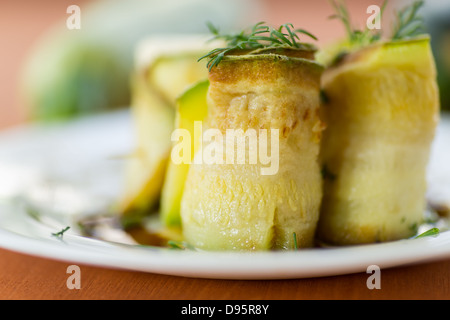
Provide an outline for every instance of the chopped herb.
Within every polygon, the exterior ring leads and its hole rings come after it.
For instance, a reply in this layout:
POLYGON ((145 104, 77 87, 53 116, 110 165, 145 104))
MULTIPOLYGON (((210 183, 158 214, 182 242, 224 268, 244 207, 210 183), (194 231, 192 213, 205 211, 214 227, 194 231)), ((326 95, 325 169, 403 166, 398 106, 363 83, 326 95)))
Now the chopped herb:
POLYGON ((440 232, 441 231, 437 228, 432 228, 424 232, 419 235, 417 235, 414 239, 420 238, 428 236, 437 236, 440 232))
POLYGON ((293 231, 294 250, 298 250, 297 236, 295 231, 294 233, 293 231))
POLYGON ((183 241, 181 241, 169 240, 168 243, 167 243, 170 249, 183 250, 189 249, 190 250, 195 250, 195 248, 189 244, 183 241))
POLYGON ((248 31, 244 30, 236 34, 221 34, 218 28, 213 25, 212 23, 208 22, 207 25, 214 37, 210 40, 224 40, 227 46, 225 47, 214 49, 207 54, 199 58, 198 61, 207 58, 209 59, 207 66, 209 70, 218 65, 227 53, 236 50, 251 50, 265 48, 288 47, 297 48, 301 47, 299 41, 300 39, 299 34, 305 35, 317 41, 317 38, 309 32, 303 29, 295 29, 291 23, 287 23, 282 25, 276 29, 268 26, 263 22, 258 22, 248 31))
POLYGON ((51 235, 59 238, 62 238, 65 232, 69 230, 70 228, 70 226, 68 226, 64 228, 60 231, 55 233, 51 233, 53 234, 51 235))

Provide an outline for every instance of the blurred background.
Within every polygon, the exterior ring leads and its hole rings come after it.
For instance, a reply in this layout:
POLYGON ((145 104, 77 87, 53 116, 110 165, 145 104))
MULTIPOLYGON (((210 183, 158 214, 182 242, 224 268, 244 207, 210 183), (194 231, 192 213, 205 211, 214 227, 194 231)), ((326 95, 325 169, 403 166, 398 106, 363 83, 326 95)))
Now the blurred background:
MULTIPOLYGON (((134 56, 137 43, 149 35, 179 33, 207 33, 206 21, 210 21, 223 30, 237 30, 262 20, 274 26, 290 22, 297 28, 306 29, 318 37, 317 45, 321 47, 336 40, 346 33, 340 21, 327 19, 334 11, 328 0, 229 0, 225 1, 215 0, 60 0, 17 0, 0 2, 0 40, 2 44, 0 54, 0 129, 35 120, 53 120, 68 119, 81 114, 129 106, 129 76, 134 66, 134 56), (69 5, 78 5, 81 10, 81 29, 68 30, 66 23, 71 14, 66 12, 69 5)), ((438 66, 443 108, 450 107, 450 1, 428 0, 423 11, 428 29, 432 35, 434 52, 438 66)), ((364 27, 368 15, 365 11, 370 4, 382 5, 382 0, 346 0, 354 26, 364 27)), ((390 0, 382 24, 382 30, 388 32, 395 8, 403 6, 411 1, 390 0)))

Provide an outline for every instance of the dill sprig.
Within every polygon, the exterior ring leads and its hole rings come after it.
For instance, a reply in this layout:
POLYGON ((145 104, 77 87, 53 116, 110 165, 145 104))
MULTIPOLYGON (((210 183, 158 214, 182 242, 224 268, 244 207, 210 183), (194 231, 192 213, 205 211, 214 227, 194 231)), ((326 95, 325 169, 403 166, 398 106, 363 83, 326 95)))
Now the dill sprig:
POLYGON ((418 14, 420 9, 424 4, 424 0, 420 0, 414 2, 409 6, 397 12, 397 20, 393 30, 392 40, 399 40, 416 36, 421 34, 425 32, 424 23, 423 17, 418 14))
MULTIPOLYGON (((346 31, 347 37, 346 41, 341 43, 340 47, 334 48, 340 51, 332 52, 326 56, 322 57, 326 64, 335 65, 339 63, 350 52, 378 42, 384 39, 387 41, 398 41, 421 35, 425 30, 423 18, 419 16, 419 11, 425 1, 421 0, 416 0, 412 3, 396 12, 396 18, 392 24, 392 35, 383 35, 381 30, 376 29, 372 30, 367 27, 361 30, 354 27, 351 21, 350 15, 344 0, 329 0, 334 9, 335 13, 328 18, 333 19, 337 19, 342 22, 346 31)), ((385 0, 376 19, 382 19, 383 14, 388 3, 388 0, 385 0)))
POLYGON ((309 32, 303 29, 295 29, 291 23, 287 23, 282 25, 276 29, 266 25, 265 22, 258 22, 249 31, 243 30, 236 34, 221 34, 218 28, 211 23, 209 21, 207 24, 209 31, 215 36, 210 40, 224 40, 226 44, 226 47, 218 48, 214 49, 205 55, 199 58, 198 61, 208 58, 207 68, 210 70, 219 64, 227 53, 238 49, 245 50, 251 50, 265 48, 283 47, 284 46, 296 48, 300 48, 300 39, 299 34, 305 35, 317 41, 317 38, 309 32))
POLYGON ((418 235, 413 239, 416 239, 421 238, 429 236, 435 236, 439 235, 440 231, 438 228, 432 228, 418 235))
MULTIPOLYGON (((424 19, 419 14, 419 10, 424 4, 424 0, 417 0, 408 6, 400 10, 396 14, 396 20, 393 27, 393 32, 389 39, 392 40, 401 40, 419 35, 425 32, 424 19)), ((331 3, 336 13, 328 17, 331 19, 339 19, 344 25, 350 44, 357 46, 364 46, 375 42, 381 39, 382 35, 381 31, 375 31, 367 28, 360 30, 353 27, 348 10, 345 4, 344 0, 330 0, 331 3)), ((381 19, 388 0, 385 0, 380 10, 378 18, 381 19)))
MULTIPOLYGON (((329 19, 336 19, 340 20, 343 24, 345 28, 348 38, 349 42, 353 45, 358 45, 362 46, 370 44, 375 42, 381 39, 381 32, 372 30, 366 27, 365 29, 361 30, 358 29, 353 26, 351 20, 350 15, 345 4, 344 0, 329 0, 334 9, 336 13, 330 16, 329 15, 329 19)), ((387 4, 387 0, 385 0, 380 10, 379 16, 377 18, 381 19, 382 15, 387 4)))
POLYGON ((53 234, 51 235, 59 238, 62 238, 65 232, 69 230, 70 228, 70 226, 68 226, 64 228, 60 231, 55 233, 51 233, 53 234))
POLYGON ((195 252, 195 247, 184 241, 169 240, 167 243, 167 244, 170 249, 183 250, 194 250, 195 252))

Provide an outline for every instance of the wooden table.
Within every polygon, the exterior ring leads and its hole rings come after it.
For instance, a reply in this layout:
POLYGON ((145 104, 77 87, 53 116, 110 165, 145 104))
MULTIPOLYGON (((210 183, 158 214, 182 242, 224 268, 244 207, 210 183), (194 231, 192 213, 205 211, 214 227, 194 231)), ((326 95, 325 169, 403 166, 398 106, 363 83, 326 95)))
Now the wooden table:
POLYGON ((81 289, 68 289, 66 283, 70 274, 66 273, 69 263, 34 257, 0 249, 0 299, 146 299, 207 300, 211 299, 226 300, 266 300, 357 299, 450 299, 450 260, 382 270, 380 279, 381 289, 367 289, 366 281, 370 275, 365 273, 309 279, 279 280, 219 280, 197 279, 128 271, 116 270, 80 265, 81 289))
MULTIPOLYGON (((69 263, 46 259, 0 249, 0 299, 187 299, 272 299, 276 300, 307 299, 450 299, 450 260, 439 261, 410 266, 381 270, 381 289, 368 289, 366 284, 369 274, 363 273, 340 276, 308 279, 257 281, 244 281, 196 279, 110 269, 81 265, 81 289, 67 289, 66 282, 69 275, 66 271, 69 263)), ((36 36, 55 21, 65 15, 65 9, 70 4, 79 4, 84 1, 52 1, 50 6, 50 1, 3 1, 0 5, 0 42, 8 44, 0 49, 0 128, 23 122, 26 114, 21 110, 16 94, 16 84, 22 60, 36 36)), ((272 6, 270 11, 275 20, 280 20, 284 13, 275 9, 287 7, 282 5, 272 6)), ((293 5, 294 1, 286 1, 293 5)))

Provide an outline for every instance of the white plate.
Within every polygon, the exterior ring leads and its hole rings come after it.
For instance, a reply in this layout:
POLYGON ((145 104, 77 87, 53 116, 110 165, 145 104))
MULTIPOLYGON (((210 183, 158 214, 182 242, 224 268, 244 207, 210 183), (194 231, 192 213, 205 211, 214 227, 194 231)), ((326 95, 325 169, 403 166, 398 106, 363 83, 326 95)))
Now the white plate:
MULTIPOLYGON (((57 125, 49 127, 29 126, 6 131, 0 135, 0 246, 14 251, 74 263, 190 277, 226 279, 279 279, 330 276, 366 271, 368 266, 376 265, 383 269, 396 266, 450 258, 450 231, 441 231, 438 236, 403 240, 386 243, 336 248, 325 248, 283 252, 226 253, 177 250, 126 244, 127 238, 116 240, 123 243, 99 240, 81 236, 74 221, 84 214, 92 214, 108 207, 121 192, 122 171, 123 163, 118 156, 129 154, 133 146, 133 132, 129 111, 122 111, 104 115, 86 118, 64 125, 57 125), (39 208, 43 208, 38 219, 23 205, 22 199, 30 201, 39 208), (72 227, 60 238, 51 235, 68 225, 72 227)), ((450 199, 450 117, 444 116, 441 121, 433 147, 429 171, 429 197, 442 201, 450 199)))

